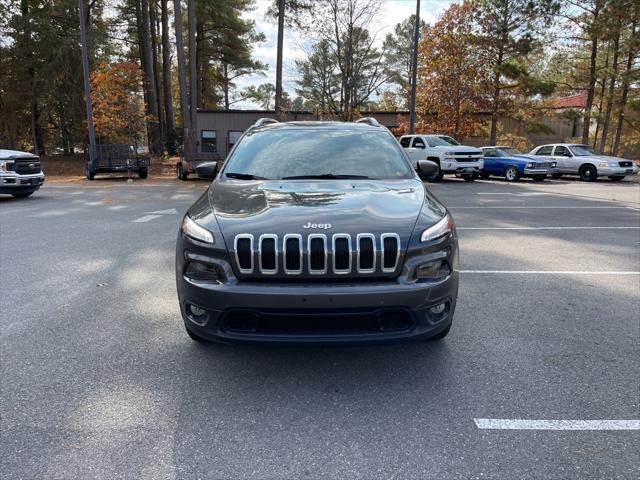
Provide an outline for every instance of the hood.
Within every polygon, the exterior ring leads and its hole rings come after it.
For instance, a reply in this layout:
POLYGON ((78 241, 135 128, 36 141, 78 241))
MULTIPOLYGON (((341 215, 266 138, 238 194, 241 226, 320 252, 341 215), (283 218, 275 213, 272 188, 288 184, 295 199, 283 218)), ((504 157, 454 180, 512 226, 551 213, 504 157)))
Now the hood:
MULTIPOLYGON (((239 181, 233 180, 215 181, 209 191, 209 200, 227 245, 237 234, 250 233, 255 235, 296 233, 300 234, 323 233, 329 236, 335 233, 373 233, 377 235, 384 233, 396 233, 407 243, 426 198, 424 186, 416 179, 405 179, 373 182, 341 180, 303 181, 239 181), (315 228, 304 228, 310 224, 316 224, 315 228)), ((441 212, 434 212, 434 222, 441 216, 441 212)))
POLYGON ((5 160, 9 159, 22 158, 31 158, 35 159, 40 158, 32 153, 20 151, 0 149, 0 159, 5 160))
POLYGON ((435 148, 441 149, 444 150, 456 152, 456 153, 461 152, 471 152, 476 153, 480 155, 482 155, 482 150, 476 147, 471 146, 459 145, 455 146, 451 145, 449 146, 436 146, 435 148))
POLYGON ((590 156, 579 156, 579 158, 590 159, 594 161, 619 162, 620 161, 630 161, 625 159, 617 157, 610 156, 604 155, 592 155, 590 156))

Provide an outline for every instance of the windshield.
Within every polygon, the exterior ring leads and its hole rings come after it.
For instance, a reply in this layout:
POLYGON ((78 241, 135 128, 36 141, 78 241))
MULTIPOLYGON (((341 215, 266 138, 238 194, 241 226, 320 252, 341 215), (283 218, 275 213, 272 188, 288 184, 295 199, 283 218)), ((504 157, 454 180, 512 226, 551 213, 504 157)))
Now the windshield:
POLYGON ((443 135, 438 137, 451 145, 458 146, 461 144, 452 137, 443 135))
POLYGON ((592 148, 585 145, 577 145, 569 147, 574 156, 587 156, 596 155, 596 153, 592 148))
POLYGON ((299 128, 292 129, 264 130, 246 134, 243 139, 236 147, 224 170, 226 177, 248 178, 277 179, 297 177, 318 177, 328 179, 340 177, 393 179, 398 178, 413 178, 413 173, 405 159, 399 146, 393 137, 385 132, 379 132, 351 130, 299 128))
POLYGON ((428 136, 426 137, 430 146, 452 146, 453 144, 443 139, 442 137, 438 136, 428 136))
POLYGON ((506 155, 522 155, 522 152, 515 148, 511 147, 507 147, 505 148, 501 148, 498 150, 506 155))

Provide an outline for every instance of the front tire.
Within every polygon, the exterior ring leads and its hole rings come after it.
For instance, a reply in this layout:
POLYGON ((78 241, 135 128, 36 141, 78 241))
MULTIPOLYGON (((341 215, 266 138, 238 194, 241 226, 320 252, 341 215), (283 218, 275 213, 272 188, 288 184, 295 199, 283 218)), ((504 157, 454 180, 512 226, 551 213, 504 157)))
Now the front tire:
POLYGON ((563 175, 562 173, 555 173, 551 175, 552 177, 552 178, 556 179, 560 179, 563 175))
POLYGON ((182 164, 178 164, 176 168, 176 174, 177 178, 183 181, 186 181, 188 177, 188 174, 185 172, 183 167, 182 164))
POLYGON ((504 175, 507 181, 510 182, 516 182, 520 179, 520 174, 518 168, 513 166, 509 166, 505 168, 504 175))
POLYGON ((540 175, 536 176, 534 176, 533 179, 536 182, 543 182, 546 178, 546 176, 540 175))
POLYGON ((148 170, 146 169, 142 170, 141 169, 138 173, 138 175, 140 179, 144 179, 148 178, 148 170))
POLYGON ((12 193, 12 196, 16 198, 24 198, 28 197, 34 193, 35 192, 21 192, 17 193, 12 193))
POLYGON ((582 166, 579 171, 580 179, 587 182, 592 182, 597 180, 597 170, 595 166, 590 164, 582 166))
POLYGON ((478 174, 476 173, 472 173, 474 174, 467 175, 463 175, 462 177, 465 182, 473 182, 478 178, 478 174))
POLYGON ((438 165, 438 172, 434 175, 426 178, 427 181, 433 183, 438 183, 442 182, 442 181, 444 174, 440 168, 440 164, 437 162, 433 162, 438 165))

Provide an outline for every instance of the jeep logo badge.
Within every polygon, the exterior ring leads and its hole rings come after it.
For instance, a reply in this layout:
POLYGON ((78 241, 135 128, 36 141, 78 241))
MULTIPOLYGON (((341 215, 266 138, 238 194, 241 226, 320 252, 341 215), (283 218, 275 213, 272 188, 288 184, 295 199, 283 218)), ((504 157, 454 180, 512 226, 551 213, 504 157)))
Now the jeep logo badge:
POLYGON ((304 229, 331 229, 332 225, 329 223, 322 224, 310 223, 310 222, 303 226, 304 229))

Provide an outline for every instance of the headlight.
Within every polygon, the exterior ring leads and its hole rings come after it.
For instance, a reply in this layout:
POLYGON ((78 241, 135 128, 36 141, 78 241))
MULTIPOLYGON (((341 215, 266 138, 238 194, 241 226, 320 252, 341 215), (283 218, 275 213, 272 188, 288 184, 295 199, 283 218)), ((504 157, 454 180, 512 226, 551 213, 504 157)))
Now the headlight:
POLYGON ((443 154, 447 157, 455 157, 456 152, 452 151, 447 151, 443 154))
POLYGON ((182 230, 185 235, 191 238, 202 242, 214 244, 214 239, 212 233, 196 223, 196 222, 187 215, 183 218, 182 226, 182 230))
POLYGON ((0 161, 0 170, 1 172, 5 172, 7 171, 7 167, 6 166, 7 162, 3 161, 0 161))
POLYGON ((527 168, 533 168, 535 167, 535 163, 534 162, 530 162, 527 164, 527 168))
POLYGON ((455 227, 454 221, 450 215, 446 214, 443 218, 434 225, 423 231, 421 237, 421 242, 425 242, 437 239, 445 236, 452 232, 455 227))
POLYGON ((558 165, 557 164, 556 162, 552 162, 551 165, 552 168, 554 168, 558 165))

